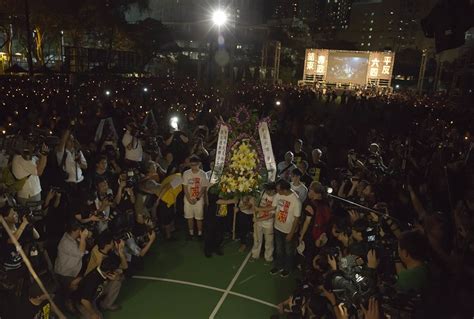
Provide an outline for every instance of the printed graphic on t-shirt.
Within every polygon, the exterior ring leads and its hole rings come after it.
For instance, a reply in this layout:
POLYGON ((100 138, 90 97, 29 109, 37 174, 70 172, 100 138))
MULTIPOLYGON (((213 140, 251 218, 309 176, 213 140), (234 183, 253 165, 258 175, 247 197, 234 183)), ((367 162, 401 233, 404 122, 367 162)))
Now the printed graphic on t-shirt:
POLYGON ((97 287, 97 288, 94 298, 94 300, 98 300, 102 295, 104 291, 104 283, 103 283, 101 284, 97 287))
POLYGON ((279 206, 279 210, 277 214, 277 220, 281 223, 286 223, 288 216, 289 208, 291 203, 288 201, 284 200, 280 200, 279 203, 278 208, 279 206))
POLYGON ((199 197, 201 189, 201 182, 199 177, 194 177, 189 180, 190 192, 191 198, 195 199, 199 197))
POLYGON ((228 210, 227 205, 219 205, 218 211, 217 212, 217 216, 222 217, 223 217, 227 216, 228 212, 228 210))
POLYGON ((50 318, 51 306, 48 302, 47 304, 43 306, 41 310, 35 315, 33 319, 48 319, 50 318))
POLYGON ((312 168, 311 170, 313 181, 319 181, 320 179, 320 172, 321 172, 320 168, 312 168))
MULTIPOLYGON (((273 202, 272 199, 273 198, 267 197, 263 206, 264 207, 271 207, 273 202)), ((266 211, 262 211, 260 214, 260 218, 265 218, 270 216, 270 210, 266 211)))

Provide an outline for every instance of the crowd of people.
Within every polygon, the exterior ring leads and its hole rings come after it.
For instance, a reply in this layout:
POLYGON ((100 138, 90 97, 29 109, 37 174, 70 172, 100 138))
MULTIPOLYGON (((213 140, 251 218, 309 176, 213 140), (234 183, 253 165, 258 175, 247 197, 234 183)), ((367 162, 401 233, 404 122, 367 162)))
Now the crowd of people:
MULTIPOLYGON (((101 318, 103 313, 120 309, 117 300, 124 280, 141 269, 157 238, 164 242, 176 240, 176 229, 185 231, 187 240, 202 240, 204 256, 222 255, 224 238, 232 232, 233 214, 237 214, 236 234, 241 244, 240 250, 251 252, 250 262, 267 262, 270 275, 286 277, 294 271, 300 276, 295 292, 279 305, 281 318, 412 318, 464 318, 473 314, 471 302, 474 273, 474 180, 472 160, 472 129, 473 109, 459 98, 442 95, 421 96, 407 93, 381 94, 369 91, 349 92, 325 91, 302 87, 240 84, 230 88, 205 88, 192 79, 158 78, 69 78, 61 76, 38 77, 1 77, 0 116, 1 215, 49 290, 54 291, 60 308, 87 318, 101 318), (216 123, 229 118, 239 105, 272 119, 272 137, 278 172, 277 181, 265 183, 259 196, 232 199, 220 198, 209 178, 217 143, 216 123)), ((34 282, 14 242, 3 227, 0 233, 0 318, 52 318, 52 308, 45 295, 34 282)))

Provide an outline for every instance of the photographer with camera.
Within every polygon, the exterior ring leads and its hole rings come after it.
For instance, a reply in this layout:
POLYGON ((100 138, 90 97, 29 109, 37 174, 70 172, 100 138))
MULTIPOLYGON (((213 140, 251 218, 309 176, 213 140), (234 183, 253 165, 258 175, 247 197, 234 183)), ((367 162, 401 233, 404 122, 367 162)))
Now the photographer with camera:
POLYGON ((71 222, 68 226, 68 228, 61 239, 57 248, 57 256, 55 261, 54 270, 66 296, 67 297, 77 284, 79 275, 82 268, 83 260, 86 250, 87 240, 89 236, 89 231, 76 222, 71 222))
MULTIPOLYGON (((56 150, 57 161, 63 173, 64 182, 66 183, 66 188, 70 194, 76 193, 81 190, 81 186, 80 186, 84 179, 83 170, 87 170, 87 162, 81 150, 80 143, 75 139, 69 127, 64 133, 56 150)), ((70 123, 74 126, 74 120, 70 123)))
POLYGON ((94 201, 97 211, 96 215, 100 217, 100 219, 97 223, 99 233, 100 233, 107 229, 111 214, 115 215, 113 210, 120 201, 122 196, 123 187, 119 187, 119 192, 114 196, 113 190, 109 186, 107 180, 103 179, 98 179, 96 185, 96 198, 94 201))
POLYGON ((95 163, 95 169, 91 174, 89 183, 92 185, 96 185, 96 184, 99 179, 103 179, 107 180, 108 184, 113 182, 114 173, 109 169, 108 157, 105 155, 100 155, 96 158, 95 163))
POLYGON ((128 118, 125 123, 126 131, 122 139, 122 144, 125 148, 125 166, 128 168, 137 168, 139 164, 143 159, 143 149, 142 142, 139 137, 140 132, 138 126, 132 118, 128 118))
MULTIPOLYGON (((119 268, 122 272, 128 269, 129 266, 125 250, 126 244, 125 240, 119 238, 114 241, 114 236, 110 231, 106 231, 98 236, 96 245, 92 249, 90 258, 85 273, 86 276, 97 268, 101 266, 103 261, 108 257, 117 257, 118 255, 120 261, 119 268)), ((124 278, 124 277, 121 273, 113 280, 108 281, 104 286, 103 297, 100 303, 100 309, 104 310, 113 311, 119 310, 120 308, 115 302, 119 294, 124 278)))
POLYGON ((24 205, 28 202, 39 202, 41 199, 41 185, 39 177, 43 175, 47 162, 47 158, 49 150, 48 146, 43 144, 40 151, 39 158, 34 154, 34 147, 30 144, 22 150, 19 154, 15 154, 12 161, 12 175, 18 180, 24 180, 23 185, 17 193, 17 200, 19 204, 24 205))
POLYGON ((82 279, 77 290, 73 295, 74 302, 82 317, 88 319, 99 319, 103 318, 102 312, 97 303, 106 291, 105 287, 109 282, 116 281, 122 276, 122 272, 120 269, 120 258, 115 255, 110 255, 105 257, 99 266, 94 269, 82 279))
MULTIPOLYGON (((20 217, 15 208, 8 205, 6 205, 0 209, 1 215, 5 220, 8 226, 17 240, 23 243, 26 236, 35 239, 39 239, 39 235, 35 228, 31 225, 27 215, 21 216, 21 223, 19 222, 20 217)), ((18 279, 22 277, 23 261, 21 256, 6 232, 2 231, 0 238, 1 241, 0 246, 0 253, 3 269, 8 272, 11 272, 9 277, 18 279)))

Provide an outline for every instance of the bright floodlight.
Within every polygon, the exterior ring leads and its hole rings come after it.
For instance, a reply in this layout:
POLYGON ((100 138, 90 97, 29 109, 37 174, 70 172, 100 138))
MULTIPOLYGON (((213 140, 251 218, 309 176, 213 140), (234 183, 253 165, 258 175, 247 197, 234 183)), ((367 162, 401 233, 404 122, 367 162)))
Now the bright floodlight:
POLYGON ((327 187, 327 192, 328 194, 332 194, 333 192, 333 188, 329 187, 327 187))
POLYGON ((178 117, 174 116, 170 118, 170 125, 173 130, 178 130, 178 124, 179 120, 178 117))
POLYGON ((111 92, 108 90, 106 90, 105 93, 107 96, 110 96, 111 92))
POLYGON ((225 11, 221 9, 218 9, 214 11, 212 17, 213 24, 219 27, 220 27, 226 24, 228 20, 228 16, 226 12, 225 11))

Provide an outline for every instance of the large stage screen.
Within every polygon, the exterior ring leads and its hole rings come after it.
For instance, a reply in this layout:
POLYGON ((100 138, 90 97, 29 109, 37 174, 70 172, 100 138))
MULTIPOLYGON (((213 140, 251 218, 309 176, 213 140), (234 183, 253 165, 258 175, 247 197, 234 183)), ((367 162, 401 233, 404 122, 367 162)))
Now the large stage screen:
POLYGON ((394 52, 386 51, 382 52, 376 51, 355 51, 339 50, 317 49, 306 49, 305 67, 303 77, 303 81, 324 83, 329 84, 390 86, 395 56, 394 52))
POLYGON ((327 78, 327 82, 332 83, 351 83, 361 85, 365 85, 367 81, 367 74, 369 59, 369 54, 364 52, 346 52, 330 51, 328 59, 327 78))

